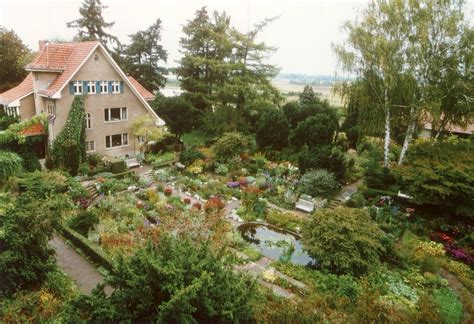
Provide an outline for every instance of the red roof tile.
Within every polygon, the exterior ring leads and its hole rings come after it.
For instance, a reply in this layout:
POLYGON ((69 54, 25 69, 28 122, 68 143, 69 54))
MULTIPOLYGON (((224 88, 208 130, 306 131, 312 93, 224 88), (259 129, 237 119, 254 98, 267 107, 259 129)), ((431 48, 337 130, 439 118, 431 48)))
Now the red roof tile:
POLYGON ((33 82, 32 73, 29 73, 26 77, 20 84, 13 88, 1 94, 0 95, 0 104, 8 104, 13 101, 23 97, 27 95, 32 92, 33 92, 33 82))
POLYGON ((131 76, 127 76, 127 77, 133 86, 140 94, 145 100, 154 100, 155 96, 149 91, 145 88, 135 79, 131 76))
POLYGON ((55 71, 58 70, 62 71, 65 67, 68 60, 74 50, 76 43, 66 43, 62 44, 50 43, 52 44, 47 43, 40 52, 30 64, 27 64, 25 68, 28 70, 51 70, 55 71))
POLYGON ((51 96, 60 91, 68 80, 91 53, 98 46, 99 42, 97 41, 91 41, 89 42, 68 43, 62 44, 46 44, 41 53, 35 59, 32 64, 27 65, 27 69, 41 69, 45 67, 48 69, 60 69, 62 72, 53 81, 48 88, 38 92, 43 95, 51 96))
POLYGON ((21 134, 25 136, 32 136, 45 134, 45 129, 42 123, 37 123, 21 131, 21 134))

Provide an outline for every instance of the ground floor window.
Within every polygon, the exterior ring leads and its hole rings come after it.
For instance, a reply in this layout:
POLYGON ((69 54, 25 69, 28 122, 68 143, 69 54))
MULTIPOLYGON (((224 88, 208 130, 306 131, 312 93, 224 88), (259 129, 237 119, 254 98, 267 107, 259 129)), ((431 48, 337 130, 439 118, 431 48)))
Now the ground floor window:
POLYGON ((87 152, 91 152, 95 151, 95 141, 91 140, 93 141, 86 141, 86 150, 87 152))
POLYGON ((126 146, 128 145, 128 133, 122 133, 124 134, 120 134, 110 135, 106 136, 106 148, 110 148, 126 146))
POLYGON ((6 107, 5 111, 8 116, 14 117, 18 117, 20 115, 19 111, 19 107, 17 106, 14 106, 10 107, 6 107))

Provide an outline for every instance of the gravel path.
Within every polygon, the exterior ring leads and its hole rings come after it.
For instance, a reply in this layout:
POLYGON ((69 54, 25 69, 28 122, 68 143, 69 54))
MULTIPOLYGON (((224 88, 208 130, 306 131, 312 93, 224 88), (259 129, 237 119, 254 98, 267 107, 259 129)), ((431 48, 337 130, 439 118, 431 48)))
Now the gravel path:
MULTIPOLYGON (((70 246, 64 241, 64 239, 55 234, 49 244, 55 251, 57 264, 69 277, 73 279, 81 292, 85 294, 90 294, 93 289, 99 284, 104 283, 104 278, 89 261, 79 254, 70 246)), ((109 296, 112 291, 110 287, 106 287, 106 292, 109 296)))

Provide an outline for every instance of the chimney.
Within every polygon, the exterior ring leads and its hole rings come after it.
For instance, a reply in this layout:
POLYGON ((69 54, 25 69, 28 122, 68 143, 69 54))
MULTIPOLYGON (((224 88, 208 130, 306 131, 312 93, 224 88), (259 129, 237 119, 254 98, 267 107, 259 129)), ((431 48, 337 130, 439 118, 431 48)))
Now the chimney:
POLYGON ((39 51, 41 52, 46 44, 48 42, 44 40, 40 40, 39 43, 39 51))

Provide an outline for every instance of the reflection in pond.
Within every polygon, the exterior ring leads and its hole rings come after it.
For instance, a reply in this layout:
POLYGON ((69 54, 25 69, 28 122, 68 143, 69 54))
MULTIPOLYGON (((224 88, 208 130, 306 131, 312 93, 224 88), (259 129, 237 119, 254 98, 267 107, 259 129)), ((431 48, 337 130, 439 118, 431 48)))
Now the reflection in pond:
POLYGON ((244 240, 256 247, 264 256, 274 260, 282 260, 286 259, 294 264, 307 265, 315 262, 303 249, 299 237, 279 228, 269 225, 251 223, 247 223, 239 226, 237 229, 241 234, 244 240))

